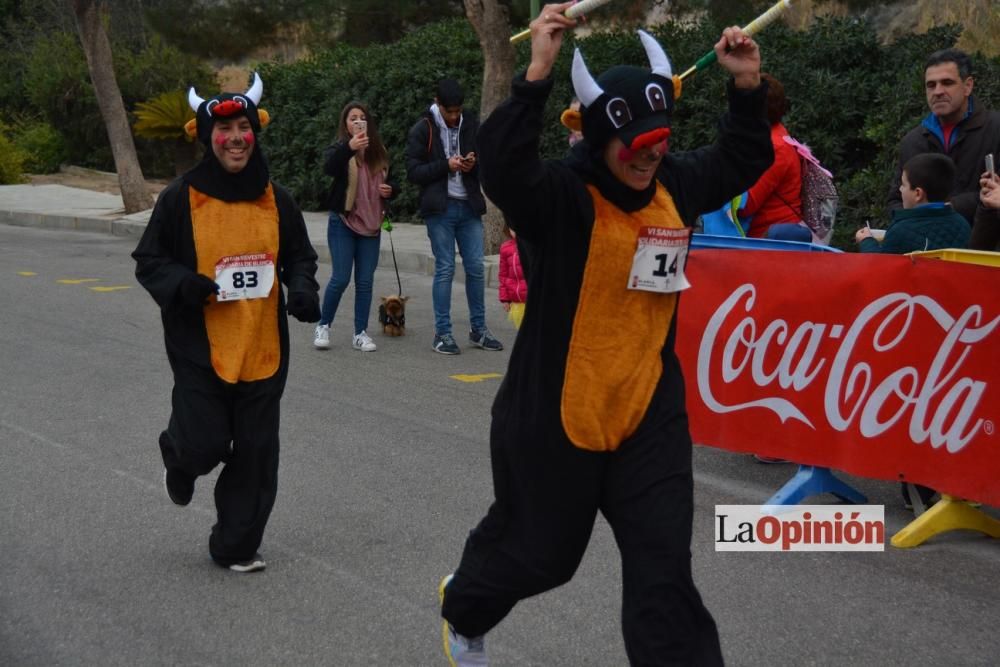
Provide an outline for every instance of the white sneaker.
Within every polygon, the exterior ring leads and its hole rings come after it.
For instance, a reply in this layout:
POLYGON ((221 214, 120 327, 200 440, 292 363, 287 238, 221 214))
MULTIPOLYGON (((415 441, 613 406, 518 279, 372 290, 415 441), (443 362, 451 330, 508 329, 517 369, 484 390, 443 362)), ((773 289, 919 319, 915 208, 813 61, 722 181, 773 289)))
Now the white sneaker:
POLYGON ((314 346, 319 349, 327 349, 330 347, 329 334, 329 325, 316 325, 314 341, 314 346))
MULTIPOLYGON (((458 634, 447 621, 443 620, 442 632, 443 636, 444 651, 451 667, 488 667, 488 658, 485 646, 484 636, 471 638, 458 634)), ((439 598, 439 603, 443 605, 445 590, 454 575, 447 575, 440 583, 438 588, 439 598)))
POLYGON ((366 352, 376 351, 377 347, 375 343, 365 331, 363 331, 353 336, 352 343, 354 349, 366 352))

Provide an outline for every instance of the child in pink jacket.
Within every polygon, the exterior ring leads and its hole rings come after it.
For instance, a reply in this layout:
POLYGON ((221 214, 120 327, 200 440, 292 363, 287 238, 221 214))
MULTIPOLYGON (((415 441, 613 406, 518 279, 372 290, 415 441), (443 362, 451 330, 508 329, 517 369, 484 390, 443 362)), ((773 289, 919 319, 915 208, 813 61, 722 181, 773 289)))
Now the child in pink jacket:
POLYGON ((500 248, 499 265, 499 285, 498 296, 510 319, 518 329, 523 319, 527 294, 527 283, 519 256, 514 233, 505 223, 503 231, 508 238, 502 244, 500 248))

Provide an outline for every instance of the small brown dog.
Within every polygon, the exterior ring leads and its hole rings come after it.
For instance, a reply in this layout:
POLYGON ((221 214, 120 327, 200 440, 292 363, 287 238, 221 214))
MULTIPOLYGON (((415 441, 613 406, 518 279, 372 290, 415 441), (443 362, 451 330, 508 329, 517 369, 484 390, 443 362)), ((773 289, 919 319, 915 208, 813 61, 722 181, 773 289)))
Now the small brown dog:
POLYGON ((384 334, 393 337, 401 336, 405 334, 405 305, 409 297, 405 297, 396 295, 385 297, 381 297, 381 302, 378 319, 382 326, 384 334))

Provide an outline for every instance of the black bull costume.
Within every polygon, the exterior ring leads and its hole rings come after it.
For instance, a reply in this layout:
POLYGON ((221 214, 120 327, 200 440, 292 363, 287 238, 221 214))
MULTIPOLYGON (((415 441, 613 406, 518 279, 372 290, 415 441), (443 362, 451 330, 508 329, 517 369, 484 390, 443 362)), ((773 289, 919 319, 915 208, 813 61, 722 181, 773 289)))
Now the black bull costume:
POLYGON ((604 150, 613 138, 622 139, 621 161, 647 146, 666 146, 674 100, 681 88, 665 54, 652 37, 640 32, 652 69, 616 66, 594 81, 577 51, 573 62, 573 84, 583 112, 563 112, 564 124, 585 134, 564 160, 543 162, 538 156, 543 112, 553 81, 514 80, 511 97, 493 112, 478 135, 484 189, 531 251, 532 262, 525 316, 493 407, 490 443, 495 499, 484 520, 470 533, 458 571, 443 590, 443 616, 459 635, 476 638, 497 625, 518 601, 568 582, 582 559, 598 510, 609 520, 621 553, 624 591, 622 622, 627 652, 633 664, 719 664, 722 660, 716 628, 692 580, 690 547, 693 511, 692 448, 685 408, 684 382, 674 348, 678 294, 629 289, 639 236, 648 227, 685 233, 701 212, 712 210, 751 186, 774 160, 764 109, 766 86, 748 91, 729 86, 729 112, 722 118, 717 143, 697 151, 666 154, 647 190, 631 189, 610 172, 604 150))
POLYGON ((196 110, 196 122, 187 128, 206 145, 205 159, 162 191, 144 234, 133 255, 138 280, 160 306, 168 359, 174 376, 171 420, 158 441, 166 471, 193 484, 195 478, 224 463, 214 491, 218 517, 209 540, 210 555, 219 565, 228 566, 254 557, 276 498, 279 454, 279 406, 287 375, 289 347, 285 298, 279 282, 289 289, 288 312, 307 322, 319 318, 316 254, 309 241, 302 215, 289 193, 270 181, 267 165, 256 140, 268 115, 257 107, 263 88, 256 73, 253 86, 244 95, 222 94, 204 101, 191 89, 188 99, 196 110), (245 168, 235 174, 227 171, 212 152, 212 130, 217 120, 233 121, 243 115, 251 122, 253 149, 245 168), (258 288, 251 298, 224 299, 228 289, 258 288), (228 266, 249 267, 244 271, 229 271, 225 285, 218 271, 228 266), (257 285, 270 275, 269 284, 257 285))

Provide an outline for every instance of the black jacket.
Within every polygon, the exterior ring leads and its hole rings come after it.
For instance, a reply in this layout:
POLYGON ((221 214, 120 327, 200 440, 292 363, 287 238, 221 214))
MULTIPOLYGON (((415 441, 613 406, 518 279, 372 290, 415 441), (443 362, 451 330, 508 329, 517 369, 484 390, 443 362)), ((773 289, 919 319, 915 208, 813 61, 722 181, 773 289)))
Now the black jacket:
POLYGON ((969 244, 969 249, 995 252, 1000 251, 1000 210, 990 209, 980 205, 976 214, 969 244))
MULTIPOLYGON (((327 198, 326 205, 328 209, 341 214, 345 213, 345 203, 348 186, 348 164, 357 151, 352 150, 346 141, 338 141, 328 147, 324 153, 324 173, 333 178, 327 198)), ((392 193, 389 199, 394 199, 398 194, 400 188, 391 171, 391 167, 387 167, 385 182, 392 187, 392 193)))
MULTIPOLYGON (((421 218, 442 213, 446 210, 448 197, 447 182, 449 174, 448 161, 441 141, 439 129, 429 108, 411 128, 408 134, 405 156, 408 180, 420 187, 419 214, 421 218)), ((479 161, 472 170, 461 175, 468 197, 467 201, 478 215, 483 215, 486 210, 485 200, 480 187, 479 176, 479 161)), ((465 155, 470 151, 478 153, 476 146, 476 136, 479 126, 478 119, 468 111, 463 111, 459 138, 460 154, 465 155)))
POLYGON ((913 156, 923 153, 947 154, 956 164, 955 186, 950 200, 953 208, 964 216, 971 226, 979 201, 979 178, 985 170, 984 158, 987 153, 996 153, 1000 158, 1000 112, 988 111, 974 100, 972 114, 955 128, 950 149, 945 153, 942 141, 932 129, 935 124, 929 115, 922 123, 907 133, 901 140, 895 174, 887 199, 889 209, 902 209, 902 200, 899 190, 903 165, 913 156))

